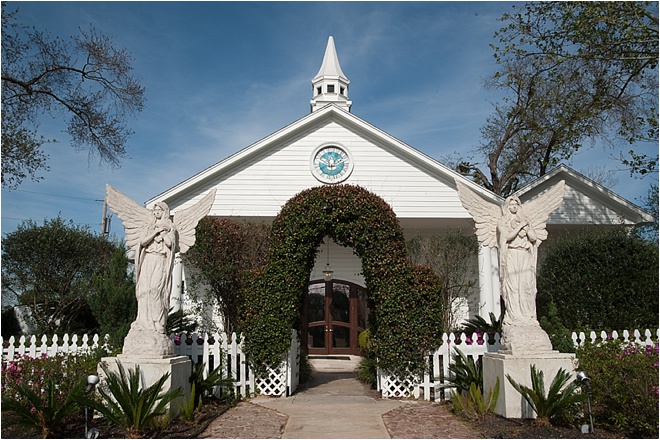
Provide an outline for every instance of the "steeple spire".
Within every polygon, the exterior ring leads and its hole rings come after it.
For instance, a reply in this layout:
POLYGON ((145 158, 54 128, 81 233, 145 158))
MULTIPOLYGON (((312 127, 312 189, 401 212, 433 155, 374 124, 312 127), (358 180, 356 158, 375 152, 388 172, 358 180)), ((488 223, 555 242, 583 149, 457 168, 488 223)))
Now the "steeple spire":
POLYGON ((352 103, 348 98, 348 86, 350 82, 344 74, 340 66, 334 43, 334 39, 330 35, 321 67, 317 75, 312 79, 313 89, 313 98, 310 102, 312 112, 316 111, 329 103, 333 103, 349 111, 352 103))

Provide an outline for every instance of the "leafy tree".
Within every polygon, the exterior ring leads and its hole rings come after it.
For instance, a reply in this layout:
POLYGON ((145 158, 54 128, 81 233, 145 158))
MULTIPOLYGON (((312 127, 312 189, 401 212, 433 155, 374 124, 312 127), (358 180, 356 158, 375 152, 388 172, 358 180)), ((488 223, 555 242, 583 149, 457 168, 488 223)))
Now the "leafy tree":
POLYGON ((570 159, 589 140, 601 139, 634 143, 643 142, 648 151, 632 150, 620 159, 631 173, 645 174, 657 171, 658 107, 658 18, 657 3, 651 2, 529 2, 502 16, 505 26, 495 35, 501 45, 492 45, 500 69, 486 83, 487 87, 505 91, 506 96, 495 108, 482 130, 483 142, 477 153, 485 155, 485 167, 467 157, 457 165, 458 170, 497 194, 507 196, 529 181, 544 174, 561 161, 570 159))
POLYGON ((6 340, 13 336, 17 337, 21 335, 21 330, 19 322, 13 307, 8 307, 4 309, 3 308, 0 321, 1 327, 1 336, 6 340))
POLYGON ((537 309, 540 316, 547 316, 550 311, 550 304, 554 302, 561 324, 572 331, 603 330, 629 330, 645 328, 658 329, 658 247, 623 228, 586 232, 561 237, 547 246, 545 258, 540 268, 537 281, 537 309))
POLYGON ((137 302, 135 294, 135 284, 125 246, 121 242, 114 251, 107 269, 94 275, 86 299, 95 318, 99 325, 98 333, 102 335, 108 334, 110 344, 114 347, 122 347, 124 339, 137 315, 137 302))
POLYGON ((458 313, 462 304, 470 295, 476 283, 474 276, 477 272, 476 266, 478 250, 478 243, 474 235, 467 236, 457 231, 451 231, 444 235, 422 236, 418 235, 407 242, 409 260, 413 264, 430 267, 433 272, 440 277, 442 284, 443 303, 449 306, 444 308, 443 325, 445 332, 457 327, 458 313))
POLYGON ((67 130, 73 147, 80 150, 88 149, 91 155, 98 155, 100 162, 117 166, 125 153, 125 145, 132 132, 126 126, 127 118, 142 110, 145 101, 144 89, 132 75, 131 57, 129 53, 115 48, 112 39, 97 33, 92 27, 67 41, 51 37, 48 33, 24 27, 17 22, 17 10, 9 11, 4 1, 2 7, 2 187, 15 188, 27 177, 38 180, 38 170, 47 170, 47 154, 42 147, 47 141, 37 133, 39 116, 45 113, 58 117, 65 114, 70 117, 67 130))
POLYGON ((94 276, 106 271, 116 247, 101 236, 93 233, 86 226, 76 226, 71 222, 67 223, 59 217, 44 221, 43 226, 39 226, 32 220, 25 221, 13 232, 6 235, 2 241, 2 293, 18 305, 23 305, 29 308, 37 333, 49 334, 67 332, 73 333, 94 329, 97 324, 93 317, 85 296, 94 276))
POLYGON ((244 284, 244 275, 249 271, 263 267, 266 260, 270 231, 268 225, 249 222, 239 222, 232 220, 207 217, 199 222, 196 231, 196 242, 183 257, 188 264, 189 272, 189 291, 193 300, 206 310, 211 305, 218 307, 224 320, 224 328, 227 333, 238 332, 240 324, 239 316, 243 301, 242 293, 244 284))
POLYGON ((659 225, 658 221, 660 216, 658 209, 659 205, 658 190, 658 182, 651 184, 647 193, 643 200, 643 207, 656 218, 652 224, 639 227, 638 230, 641 236, 651 242, 658 244, 659 236, 659 225))

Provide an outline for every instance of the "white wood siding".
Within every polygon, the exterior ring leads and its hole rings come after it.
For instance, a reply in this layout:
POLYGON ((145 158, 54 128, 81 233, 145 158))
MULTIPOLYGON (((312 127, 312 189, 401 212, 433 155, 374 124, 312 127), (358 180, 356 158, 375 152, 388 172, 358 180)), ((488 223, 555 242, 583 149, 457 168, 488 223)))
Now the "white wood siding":
POLYGON ((227 169, 213 183, 197 189, 195 198, 190 199, 191 192, 186 192, 183 199, 170 200, 170 207, 174 211, 190 206, 212 187, 217 187, 216 203, 209 214, 214 216, 275 217, 287 201, 296 194, 305 189, 322 185, 310 172, 310 158, 315 149, 323 144, 335 143, 349 150, 354 162, 354 170, 345 183, 357 184, 377 194, 391 205, 399 218, 469 218, 469 214, 462 207, 454 189, 438 175, 434 176, 400 155, 393 154, 391 149, 373 142, 332 121, 303 134, 293 141, 271 147, 232 169, 227 169))

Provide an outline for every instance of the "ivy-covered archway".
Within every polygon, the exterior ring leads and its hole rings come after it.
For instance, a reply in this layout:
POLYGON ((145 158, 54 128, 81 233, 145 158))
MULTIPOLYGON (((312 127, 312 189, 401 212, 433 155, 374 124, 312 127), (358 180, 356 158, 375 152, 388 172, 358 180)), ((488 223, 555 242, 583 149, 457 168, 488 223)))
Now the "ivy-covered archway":
POLYGON ((255 366, 264 363, 277 364, 290 345, 290 330, 297 321, 305 299, 308 280, 323 238, 329 236, 340 245, 351 247, 362 262, 362 269, 375 321, 372 326, 372 340, 381 367, 397 371, 419 371, 424 365, 425 354, 440 344, 442 329, 441 320, 443 308, 440 281, 430 269, 412 266, 408 263, 403 232, 392 209, 383 199, 361 187, 353 185, 334 185, 314 188, 302 192, 290 199, 273 222, 271 234, 271 249, 268 262, 262 272, 254 275, 247 286, 243 330, 246 352, 255 366))

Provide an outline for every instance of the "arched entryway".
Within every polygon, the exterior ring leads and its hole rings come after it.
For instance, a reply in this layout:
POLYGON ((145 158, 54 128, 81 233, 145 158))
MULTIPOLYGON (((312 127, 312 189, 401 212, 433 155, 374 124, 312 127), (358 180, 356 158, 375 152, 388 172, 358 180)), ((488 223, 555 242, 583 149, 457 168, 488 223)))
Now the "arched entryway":
POLYGON ((317 280, 309 283, 302 321, 301 343, 303 347, 307 347, 309 355, 329 355, 342 354, 359 355, 358 334, 367 328, 369 309, 368 311, 366 289, 354 283, 338 280, 327 281, 317 280))

